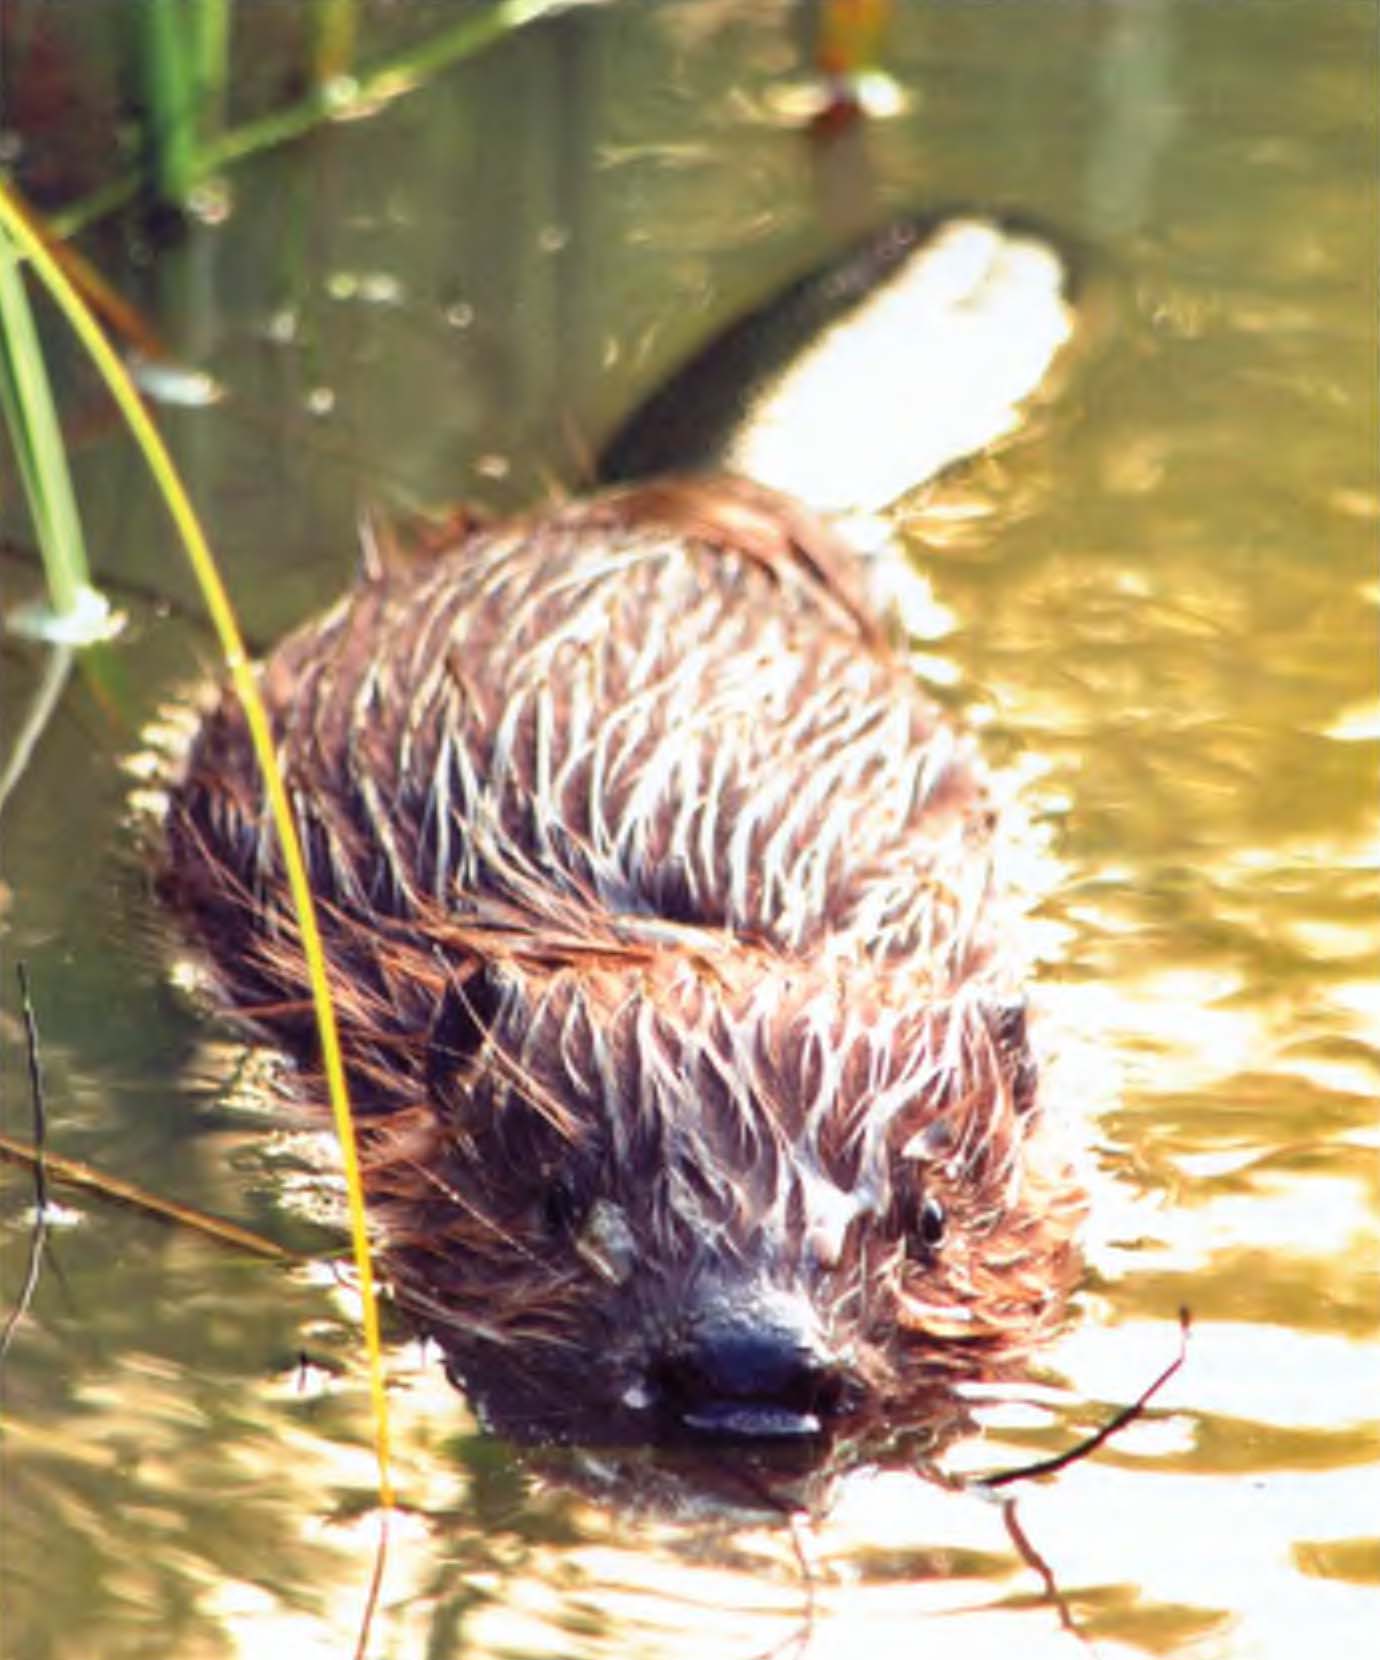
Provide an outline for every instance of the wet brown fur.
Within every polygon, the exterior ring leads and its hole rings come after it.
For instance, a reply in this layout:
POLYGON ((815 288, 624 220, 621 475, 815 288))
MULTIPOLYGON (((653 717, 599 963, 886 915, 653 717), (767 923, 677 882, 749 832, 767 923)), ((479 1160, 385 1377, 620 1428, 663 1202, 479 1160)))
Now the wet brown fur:
MULTIPOLYGON (((859 594, 852 553, 789 501, 736 481, 661 482, 462 534, 444 556, 381 562, 331 611, 282 642, 261 677, 321 914, 367 1176, 395 1292, 497 1417, 522 1409, 556 1429, 569 1416, 642 1410, 657 1356, 677 1347, 694 1306, 788 1296, 808 1302, 820 1345, 850 1381, 846 1403, 883 1403, 938 1375, 972 1375, 1041 1339, 1058 1318, 1075 1266, 1076 1187, 1044 1131, 1021 990, 1020 930, 995 868, 1002 846, 985 774, 973 748, 920 689, 859 594)), ((242 712, 229 693, 202 725, 172 797, 161 886, 211 963, 227 1002, 298 1063, 302 1096, 316 1100, 315 1040, 298 940, 242 712)))

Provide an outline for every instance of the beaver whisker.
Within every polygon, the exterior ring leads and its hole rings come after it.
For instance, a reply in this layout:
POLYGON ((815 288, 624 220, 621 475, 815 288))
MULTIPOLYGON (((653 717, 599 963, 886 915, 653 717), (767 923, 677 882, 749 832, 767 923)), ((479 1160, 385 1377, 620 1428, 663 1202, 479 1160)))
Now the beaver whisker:
POLYGON ((491 1235, 516 1254, 539 1266, 546 1266, 538 1253, 532 1250, 516 1235, 501 1226, 494 1218, 483 1211, 437 1172, 415 1160, 408 1160, 405 1167, 426 1185, 441 1193, 447 1201, 487 1233, 491 1235))
MULTIPOLYGON (((425 1315, 434 1335, 443 1330, 453 1333, 467 1343, 484 1342, 501 1348, 526 1350, 535 1347, 551 1352, 569 1351, 578 1347, 577 1338, 532 1320, 516 1319, 505 1325, 466 1309, 458 1309, 403 1280, 398 1287, 398 1302, 411 1314, 425 1315)), ((551 1295, 552 1288, 544 1283, 541 1288, 543 1295, 551 1295)))

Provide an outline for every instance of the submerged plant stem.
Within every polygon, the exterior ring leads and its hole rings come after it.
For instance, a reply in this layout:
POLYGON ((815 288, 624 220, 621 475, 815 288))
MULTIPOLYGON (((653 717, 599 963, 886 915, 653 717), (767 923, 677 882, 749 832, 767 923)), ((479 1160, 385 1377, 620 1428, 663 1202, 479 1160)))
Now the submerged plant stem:
POLYGON ((358 28, 358 0, 315 0, 312 17, 312 81, 318 86, 326 85, 349 73, 352 68, 358 28))
POLYGON ((73 646, 58 643, 50 649, 47 662, 29 708, 17 733, 0 777, 0 815, 4 810, 10 796, 25 772, 41 737, 53 715, 69 676, 73 661, 73 646))

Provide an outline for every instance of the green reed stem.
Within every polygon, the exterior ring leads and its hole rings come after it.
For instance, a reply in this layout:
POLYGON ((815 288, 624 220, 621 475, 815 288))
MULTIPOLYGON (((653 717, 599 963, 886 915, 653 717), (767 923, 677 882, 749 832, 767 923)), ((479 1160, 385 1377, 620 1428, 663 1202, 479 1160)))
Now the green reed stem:
POLYGON ((140 25, 137 48, 139 76, 149 116, 146 134, 146 158, 158 197, 180 208, 186 205, 195 186, 208 172, 205 157, 208 143, 219 135, 223 119, 229 60, 230 19, 229 0, 141 0, 135 9, 140 25))
POLYGON ((43 354, 12 237, 0 228, 0 404, 45 570, 53 616, 69 622, 92 609, 89 567, 65 447, 46 370, 43 354))
MULTIPOLYGON (((466 15, 465 19, 419 45, 360 72, 357 77, 341 76, 319 83, 301 102, 204 141, 197 153, 195 178, 223 170, 245 159, 301 137, 327 121, 365 115, 379 105, 418 89, 444 70, 475 55, 494 42, 543 16, 567 8, 573 0, 495 0, 494 4, 466 15)), ((49 229, 64 238, 124 206, 138 195, 140 178, 132 173, 111 182, 49 218, 49 229)), ((158 0, 165 7, 173 0, 158 0)))
POLYGON ((141 84, 148 115, 145 133, 146 158, 158 196, 175 205, 185 204, 198 175, 198 104, 194 54, 189 49, 182 0, 144 0, 135 9, 140 26, 137 50, 141 84))
POLYGON ((199 144, 204 144, 220 134, 224 124, 227 88, 230 70, 230 0, 197 0, 194 12, 191 47, 194 63, 197 99, 197 138, 199 144))

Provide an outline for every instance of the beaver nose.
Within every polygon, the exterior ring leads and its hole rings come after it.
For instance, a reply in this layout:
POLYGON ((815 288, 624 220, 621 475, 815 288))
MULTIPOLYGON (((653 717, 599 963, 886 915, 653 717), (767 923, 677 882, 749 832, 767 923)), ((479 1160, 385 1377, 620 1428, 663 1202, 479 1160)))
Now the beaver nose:
POLYGON ((704 1299, 651 1373, 660 1400, 683 1427, 703 1433, 751 1437, 808 1436, 823 1433, 827 1423, 856 1404, 858 1391, 845 1366, 824 1347, 813 1311, 805 1300, 783 1295, 759 1296, 731 1301, 723 1294, 704 1299))

